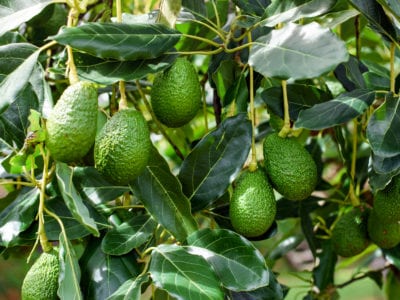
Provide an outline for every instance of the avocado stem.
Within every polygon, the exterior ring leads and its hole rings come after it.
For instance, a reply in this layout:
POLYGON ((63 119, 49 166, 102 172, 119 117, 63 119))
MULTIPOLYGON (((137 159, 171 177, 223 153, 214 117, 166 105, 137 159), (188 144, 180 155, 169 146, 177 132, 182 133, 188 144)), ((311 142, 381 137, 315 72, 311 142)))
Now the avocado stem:
POLYGON ((284 138, 290 133, 291 129, 290 123, 289 104, 288 96, 287 91, 287 82, 286 80, 282 80, 281 85, 282 85, 283 99, 284 119, 284 124, 278 135, 283 138, 284 138))
MULTIPOLYGON (((67 67, 68 65, 68 77, 71 85, 72 84, 79 82, 79 79, 75 63, 74 62, 73 52, 71 47, 67 45, 66 47, 68 56, 67 67)), ((71 27, 75 26, 75 22, 79 14, 79 12, 76 8, 72 7, 69 12, 68 16, 67 27, 71 27)))
MULTIPOLYGON (((252 66, 249 66, 249 73, 250 81, 249 85, 250 101, 250 118, 252 126, 251 148, 252 153, 251 156, 251 161, 249 167, 249 172, 253 172, 257 170, 257 156, 255 143, 256 127, 255 123, 256 115, 254 104, 254 71, 252 66)), ((251 34, 249 31, 248 35, 248 39, 251 44, 251 34)))

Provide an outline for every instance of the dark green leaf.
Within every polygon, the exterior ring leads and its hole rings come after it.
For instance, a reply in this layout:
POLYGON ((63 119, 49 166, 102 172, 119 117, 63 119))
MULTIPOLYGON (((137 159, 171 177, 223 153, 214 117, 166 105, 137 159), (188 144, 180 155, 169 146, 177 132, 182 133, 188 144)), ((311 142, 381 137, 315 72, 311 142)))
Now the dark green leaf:
POLYGON ((390 84, 390 78, 381 76, 373 72, 365 72, 363 75, 366 83, 369 89, 380 90, 389 90, 390 84))
POLYGON ((286 0, 273 0, 271 4, 266 11, 267 18, 261 23, 266 26, 273 27, 280 23, 293 22, 303 18, 309 18, 321 15, 327 12, 335 5, 337 1, 333 0, 304 0, 300 1, 286 0))
POLYGON ((75 52, 74 57, 78 72, 79 77, 85 80, 96 82, 100 84, 110 85, 120 80, 129 81, 137 79, 140 79, 148 74, 156 73, 168 67, 173 62, 176 57, 175 55, 169 55, 163 56, 153 59, 147 59, 131 61, 121 61, 108 59, 104 59, 83 53, 75 52))
POLYGON ((58 296, 62 299, 69 299, 78 300, 83 299, 80 287, 81 271, 79 266, 77 257, 74 249, 71 243, 66 236, 61 233, 59 239, 60 243, 59 250, 60 264, 61 266, 59 282, 58 296))
POLYGON ((11 204, 5 209, 0 213, 0 245, 3 246, 8 247, 13 245, 14 241, 19 235, 22 232, 28 228, 32 223, 36 217, 39 200, 39 189, 32 189, 25 192, 21 192, 12 204, 11 204))
MULTIPOLYGON (((300 111, 311 107, 316 104, 328 101, 332 98, 331 94, 324 91, 315 87, 308 85, 295 84, 287 85, 287 93, 289 104, 289 111, 291 120, 296 120, 300 111)), ((275 114, 283 118, 283 92, 281 87, 272 87, 265 90, 261 93, 261 97, 263 101, 267 104, 268 108, 275 114)))
POLYGON ((359 15, 358 11, 352 8, 350 8, 350 9, 346 7, 346 9, 329 13, 324 14, 323 16, 319 17, 318 22, 319 23, 324 27, 333 29, 347 21, 359 15))
POLYGON ((400 171, 400 154, 395 155, 390 157, 384 157, 377 155, 373 153, 371 158, 373 170, 378 173, 381 174, 391 174, 396 173, 399 169, 400 171))
POLYGON ((335 126, 349 121, 365 112, 375 99, 375 91, 367 90, 355 90, 351 92, 341 94, 336 98, 327 102, 317 104, 310 108, 300 112, 297 120, 294 125, 299 128, 305 128, 314 130, 318 130, 335 126))
POLYGON ((150 275, 155 285, 160 288, 164 289, 170 294, 180 300, 197 300, 199 299, 220 300, 224 299, 224 294, 221 288, 220 283, 213 270, 206 260, 204 260, 201 256, 189 254, 182 246, 172 245, 163 244, 154 249, 151 256, 151 261, 149 269, 150 275))
MULTIPOLYGON (((400 280, 398 274, 398 270, 396 270, 390 269, 385 278, 385 283, 384 290, 386 298, 384 299, 391 299, 389 300, 399 299, 400 297, 400 280)), ((381 278, 382 276, 382 272, 380 272, 381 278)))
POLYGON ((179 174, 179 178, 182 183, 184 193, 188 196, 191 202, 193 211, 197 211, 208 206, 221 196, 222 196, 230 184, 242 168, 244 163, 248 156, 251 142, 251 124, 246 114, 237 114, 239 115, 224 120, 217 129, 211 132, 200 141, 186 158, 183 163, 179 174))
POLYGON ((96 224, 93 218, 91 217, 87 208, 83 203, 82 199, 72 182, 73 173, 73 169, 66 164, 65 163, 57 162, 56 167, 56 174, 59 187, 63 198, 66 204, 74 218, 89 230, 93 235, 98 236, 100 235, 96 224))
POLYGON ((26 42, 26 40, 20 33, 16 32, 6 32, 5 34, 1 35, 0 36, 0 46, 17 43, 22 43, 26 42))
POLYGON ((100 58, 108 58, 123 61, 127 60, 150 59, 158 57, 167 51, 171 51, 180 38, 180 32, 160 24, 135 24, 113 23, 87 23, 77 27, 64 27, 56 36, 50 37, 63 45, 68 45, 75 49, 79 50, 100 58))
MULTIPOLYGON (((397 0, 377 0, 378 3, 386 10, 391 13, 392 16, 399 22, 400 22, 400 2, 397 0)), ((398 30, 400 27, 398 23, 394 23, 395 27, 396 25, 398 30)))
MULTIPOLYGON (((400 174, 400 169, 397 169, 391 172, 385 173, 377 173, 373 168, 369 173, 369 182, 373 191, 376 191, 384 189, 393 177, 399 174, 400 174)), ((375 163, 375 159, 373 156, 372 161, 373 165, 375 163)), ((400 156, 398 158, 400 161, 400 156)))
POLYGON ((380 107, 375 110, 369 121, 367 129, 367 136, 374 154, 383 158, 398 156, 400 153, 400 133, 398 129, 400 125, 400 106, 399 97, 394 97, 393 94, 387 94, 385 101, 380 107))
POLYGON ((397 268, 400 269, 400 245, 390 249, 382 249, 384 255, 388 261, 397 268))
POLYGON ((142 285, 148 282, 150 278, 149 279, 149 275, 145 274, 144 275, 140 275, 134 279, 130 279, 128 280, 119 287, 111 296, 106 299, 108 300, 140 300, 141 298, 141 289, 142 285))
POLYGON ((237 77, 240 76, 240 69, 236 62, 232 60, 226 60, 221 62, 218 68, 212 75, 212 79, 216 87, 218 95, 222 100, 225 105, 234 99, 225 99, 225 96, 230 87, 234 84, 237 77))
POLYGON ((233 0, 234 4, 240 8, 244 13, 245 14, 255 15, 260 16, 264 15, 266 8, 271 4, 271 0, 233 0))
POLYGON ((313 272, 314 282, 317 287, 322 291, 323 290, 330 285, 334 284, 334 279, 335 267, 337 260, 337 256, 334 252, 331 244, 331 240, 322 240, 321 238, 320 243, 322 246, 321 252, 318 252, 319 264, 314 268, 313 272))
POLYGON ((197 230, 197 225, 195 220, 191 214, 189 201, 183 193, 180 183, 177 179, 171 172, 167 163, 154 147, 153 149, 149 164, 144 171, 134 182, 131 186, 132 190, 152 216, 152 217, 180 241, 185 240, 189 234, 197 230))
POLYGON ((368 71, 367 67, 363 64, 356 58, 354 56, 350 56, 348 62, 342 63, 335 69, 334 73, 337 78, 343 86, 347 91, 352 91, 356 89, 364 89, 367 87, 364 78, 362 74, 367 71, 368 71))
POLYGON ((334 69, 340 63, 348 60, 348 54, 344 42, 340 40, 328 29, 322 27, 318 24, 314 22, 304 25, 300 25, 292 23, 287 24, 281 29, 272 30, 269 34, 258 38, 250 51, 249 63, 253 66, 256 71, 267 77, 274 77, 284 79, 304 79, 317 77, 334 69))
POLYGON ((107 254, 112 255, 123 255, 140 246, 148 240, 151 236, 156 228, 157 224, 152 218, 147 215, 140 215, 138 216, 134 216, 129 220, 119 225, 114 226, 112 229, 107 232, 102 241, 102 251, 107 254))
POLYGON ((236 291, 247 291, 259 288, 269 284, 269 273, 263 257, 259 251, 248 241, 232 231, 221 229, 204 229, 194 233, 187 238, 188 245, 187 250, 190 254, 199 255, 209 262, 214 269, 222 284, 228 289, 236 291))
POLYGON ((193 1, 191 0, 182 0, 182 6, 186 9, 194 13, 199 15, 206 16, 207 14, 206 4, 205 4, 204 0, 193 1))
POLYGON ((7 0, 0 0, 0 35, 1 35, 8 31, 16 28, 23 23, 29 20, 33 17, 38 14, 48 5, 54 1, 50 0, 15 0, 11 1, 7 0))

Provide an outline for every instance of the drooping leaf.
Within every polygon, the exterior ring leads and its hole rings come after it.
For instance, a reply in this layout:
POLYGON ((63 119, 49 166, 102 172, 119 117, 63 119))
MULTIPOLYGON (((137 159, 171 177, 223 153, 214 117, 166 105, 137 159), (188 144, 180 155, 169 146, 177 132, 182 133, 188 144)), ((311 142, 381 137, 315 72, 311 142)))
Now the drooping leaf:
POLYGON ((60 242, 59 247, 59 253, 61 269, 60 271, 59 284, 58 295, 61 299, 65 299, 78 300, 83 299, 80 287, 81 272, 77 257, 74 249, 71 243, 68 238, 61 233, 59 239, 60 242))
POLYGON ((375 110, 369 121, 367 128, 367 136, 374 154, 383 158, 398 156, 400 153, 400 134, 398 130, 400 123, 400 111, 399 98, 392 95, 394 94, 387 94, 385 101, 382 105, 375 110))
POLYGON ((74 218, 82 224, 88 230, 95 236, 100 236, 97 226, 93 218, 91 217, 87 208, 84 204, 82 199, 72 182, 73 170, 66 164, 61 162, 57 162, 56 167, 56 174, 59 187, 63 198, 66 204, 74 218))
POLYGON ((115 226, 110 230, 106 233, 102 241, 102 251, 107 254, 112 255, 123 255, 140 246, 148 240, 153 233, 157 225, 157 224, 152 218, 147 215, 140 215, 138 216, 134 216, 129 220, 119 225, 115 226))
POLYGON ((309 18, 321 15, 328 11, 335 5, 337 1, 333 0, 305 0, 301 1, 283 0, 272 0, 271 5, 267 8, 266 12, 267 18, 262 21, 263 25, 271 27, 275 26, 280 23, 290 22, 294 22, 302 18, 309 18))
MULTIPOLYGON (((396 0, 377 0, 377 1, 386 11, 390 12, 394 19, 395 18, 399 23, 400 21, 400 2, 396 0)), ((393 24, 399 29, 400 25, 395 23, 393 24)))
POLYGON ((25 192, 21 192, 15 200, 5 209, 0 213, 0 245, 3 246, 8 247, 13 245, 14 241, 18 236, 22 232, 30 226, 34 220, 36 215, 39 201, 39 189, 32 189, 25 192))
POLYGON ((140 275, 134 279, 130 279, 128 280, 119 287, 111 296, 106 299, 108 300, 140 300, 141 298, 141 291, 142 285, 148 282, 150 278, 149 279, 149 275, 145 274, 144 275, 140 275))
POLYGON ((180 40, 180 33, 161 24, 135 24, 113 23, 87 23, 77 27, 65 27, 61 29, 59 33, 51 38, 64 45, 68 45, 75 49, 82 51, 97 57, 113 59, 121 61, 157 58, 167 51, 172 51, 173 46, 180 40))
POLYGON ((186 250, 191 254, 201 256, 210 263, 213 267, 223 286, 234 291, 247 291, 256 289, 268 285, 270 280, 267 266, 263 257, 259 251, 248 241, 239 235, 231 231, 223 229, 204 229, 194 233, 188 237, 187 241, 189 245, 186 250))
POLYGON ((220 285, 220 281, 216 276, 213 269, 203 257, 191 254, 182 247, 175 245, 162 244, 153 250, 149 270, 151 278, 156 286, 165 290, 170 294, 179 300, 195 300, 199 299, 220 300, 224 299, 224 294, 220 285))
POLYGON ((322 27, 318 24, 314 22, 304 25, 300 25, 292 23, 287 24, 281 29, 272 30, 269 34, 258 38, 250 51, 249 63, 253 66, 256 71, 267 77, 274 77, 282 79, 304 79, 317 77, 334 69, 340 63, 348 60, 348 54, 344 42, 339 39, 328 29, 322 27))
POLYGON ((16 28, 23 23, 29 20, 33 17, 38 14, 48 5, 54 1, 50 0, 15 0, 11 1, 7 0, 0 0, 0 36, 6 32, 12 30, 16 28))
POLYGON ((161 156, 155 148, 153 148, 149 164, 141 175, 140 174, 131 186, 131 189, 144 205, 154 219, 180 241, 185 240, 189 234, 197 230, 197 224, 190 211, 190 203, 182 191, 182 187, 176 177, 172 174, 166 161, 161 156))
POLYGON ((400 154, 394 155, 395 156, 386 157, 377 155, 373 152, 371 158, 372 166, 373 170, 378 173, 381 174, 392 174, 397 173, 398 170, 400 170, 400 154))
POLYGON ((335 126, 349 121, 365 112, 375 99, 375 91, 365 89, 363 90, 355 90, 351 92, 341 94, 336 98, 327 102, 317 104, 310 108, 300 112, 297 120, 294 125, 299 128, 306 128, 314 130, 318 130, 335 126))
POLYGON ((354 56, 350 56, 348 61, 340 64, 337 67, 334 71, 336 78, 340 81, 343 86, 348 92, 352 91, 356 89, 364 89, 367 87, 364 78, 362 74, 369 70, 369 69, 354 56))
POLYGON ((172 55, 161 56, 154 59, 147 59, 131 61, 121 61, 109 59, 104 59, 83 53, 79 52, 75 52, 74 57, 78 72, 79 77, 85 80, 96 82, 100 84, 110 85, 120 80, 129 81, 137 79, 140 79, 148 74, 156 73, 163 70, 173 63, 176 56, 172 55))
POLYGON ((183 163, 180 170, 179 176, 184 192, 189 198, 191 202, 193 211, 197 211, 206 207, 211 204, 223 194, 239 172, 248 156, 251 142, 251 125, 246 114, 237 114, 239 115, 224 120, 217 129, 211 132, 200 141, 186 158, 183 163))

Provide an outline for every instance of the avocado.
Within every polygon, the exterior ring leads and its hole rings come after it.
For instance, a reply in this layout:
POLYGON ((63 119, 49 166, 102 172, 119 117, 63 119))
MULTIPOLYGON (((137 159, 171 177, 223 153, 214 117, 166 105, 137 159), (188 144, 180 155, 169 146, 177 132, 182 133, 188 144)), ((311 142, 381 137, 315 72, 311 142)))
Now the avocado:
POLYGON ((272 133, 265 138, 263 143, 264 165, 273 187, 283 196, 289 200, 302 200, 310 196, 316 186, 318 178, 316 164, 311 155, 301 144, 294 139, 290 138, 282 138, 276 133, 272 133))
POLYGON ((256 171, 252 172, 246 170, 239 176, 232 194, 229 212, 233 228, 239 233, 247 237, 256 237, 261 235, 267 231, 274 222, 277 208, 276 207, 276 202, 273 190, 264 171, 260 167, 256 171))
POLYGON ((391 181, 388 186, 386 186, 383 190, 379 190, 375 195, 374 200, 374 208, 375 212, 379 217, 380 219, 385 220, 389 222, 393 222, 400 221, 400 175, 396 175, 398 176, 393 177, 391 181))
POLYGON ((46 130, 47 132, 45 144, 54 160, 67 163, 71 162, 75 162, 84 157, 88 152, 94 143, 97 129, 97 113, 98 109, 97 90, 96 86, 89 82, 85 82, 81 81, 66 88, 50 113, 46 123, 46 130))
POLYGON ((361 207, 355 207, 349 211, 342 215, 333 228, 331 237, 334 250, 337 254, 343 257, 349 257, 354 256, 362 252, 370 243, 367 230, 368 212, 367 210, 361 207))
POLYGON ((176 59, 174 63, 167 69, 155 77, 151 91, 151 98, 152 108, 157 119, 162 123, 168 127, 175 128, 180 127, 186 124, 194 118, 201 107, 202 92, 197 73, 194 67, 186 58, 181 57, 176 59))
POLYGON ((378 246, 383 249, 389 249, 394 247, 400 243, 400 222, 396 221, 392 222, 380 218, 378 214, 377 214, 373 208, 368 220, 368 233, 371 240, 373 242, 378 246))
POLYGON ((41 253, 37 260, 33 264, 26 274, 22 285, 21 292, 22 300, 53 300, 58 299, 57 295, 58 285, 58 281, 60 270, 58 252, 54 249, 47 253, 45 252, 41 253))
POLYGON ((149 160, 152 144, 150 138, 150 132, 146 121, 142 114, 134 109, 128 108, 119 111, 108 120, 96 138, 94 150, 94 154, 95 166, 100 173, 111 183, 118 185, 127 185, 143 171, 149 160))

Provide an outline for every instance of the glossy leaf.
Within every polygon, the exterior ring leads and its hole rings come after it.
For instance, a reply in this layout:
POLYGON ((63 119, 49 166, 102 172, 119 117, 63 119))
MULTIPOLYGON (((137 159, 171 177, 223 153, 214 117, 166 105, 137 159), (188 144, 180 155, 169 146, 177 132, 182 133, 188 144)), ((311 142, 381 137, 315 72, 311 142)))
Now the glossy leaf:
POLYGON ((182 247, 175 245, 171 245, 163 244, 154 249, 151 256, 151 261, 149 269, 150 275, 155 285, 160 288, 164 289, 170 294, 179 300, 195 300, 199 299, 220 300, 224 299, 224 294, 221 288, 220 283, 213 270, 206 260, 200 256, 191 254, 182 247))
POLYGON ((21 192, 15 200, 5 209, 0 213, 0 246, 8 247, 13 245, 14 241, 18 236, 22 232, 28 228, 32 223, 36 217, 39 200, 39 189, 32 189, 25 192, 21 192))
POLYGON ((233 0, 233 3, 241 9, 245 14, 256 15, 260 16, 264 15, 266 8, 271 4, 271 0, 233 0))
POLYGON ((98 236, 100 235, 96 224, 92 217, 91 217, 87 208, 83 203, 83 201, 72 182, 73 171, 66 163, 57 162, 56 167, 56 174, 59 187, 63 198, 67 206, 75 219, 88 229, 93 235, 98 236))
POLYGON ((48 5, 54 1, 52 0, 15 0, 11 1, 7 0, 0 0, 0 36, 6 32, 12 30, 16 28, 23 23, 29 20, 33 17, 38 14, 48 5))
POLYGON ((327 102, 317 104, 310 108, 300 112, 297 120, 294 125, 299 128, 305 128, 314 130, 318 130, 335 126, 349 121, 365 112, 375 99, 375 92, 370 90, 355 90, 348 93, 343 93, 336 98, 327 102))
POLYGON ((172 174, 166 161, 161 156, 155 148, 153 148, 149 164, 144 171, 134 182, 131 186, 133 192, 137 196, 154 219, 180 241, 185 240, 189 234, 197 230, 197 224, 190 211, 190 204, 183 192, 180 184, 176 177, 172 174))
POLYGON ((113 23, 87 23, 77 27, 64 27, 56 36, 50 37, 63 45, 68 45, 75 49, 82 51, 97 57, 113 59, 122 61, 144 59, 153 59, 168 51, 171 51, 174 46, 180 39, 180 32, 160 24, 135 24, 113 23))
POLYGON ((184 192, 189 198, 191 202, 193 211, 197 211, 210 205, 217 199, 224 194, 229 185, 235 178, 241 169, 249 153, 251 141, 251 125, 246 114, 237 114, 239 115, 224 120, 217 129, 211 132, 200 141, 186 158, 182 164, 180 171, 179 176, 184 192))
POLYGON ((331 240, 321 240, 322 248, 320 252, 318 252, 319 264, 314 268, 313 273, 314 281, 316 286, 321 290, 323 290, 334 283, 334 279, 335 267, 337 260, 337 256, 333 250, 333 248, 331 244, 331 240))
POLYGON ((152 218, 146 215, 140 215, 138 216, 134 216, 129 220, 119 225, 114 226, 113 228, 106 233, 102 241, 102 251, 107 254, 112 255, 123 255, 140 246, 148 240, 151 236, 156 228, 157 224, 152 218))
POLYGON ((305 0, 301 1, 283 0, 285 1, 277 0, 273 0, 271 5, 267 8, 266 12, 267 18, 261 23, 266 26, 273 27, 280 23, 290 22, 294 22, 300 19, 305 18, 309 18, 318 16, 323 14, 327 12, 335 5, 337 1, 333 0, 305 0))
MULTIPOLYGON (((377 0, 378 3, 386 10, 391 13, 392 16, 399 22, 400 22, 400 2, 397 0, 377 0)), ((394 24, 399 30, 400 25, 395 23, 394 24)))
POLYGON ((304 25, 300 25, 292 23, 287 24, 281 29, 272 30, 269 34, 261 37, 255 41, 255 45, 251 48, 249 62, 254 68, 258 72, 267 77, 274 77, 282 79, 304 79, 317 77, 334 69, 340 63, 348 60, 348 54, 344 42, 340 40, 328 29, 324 28, 314 22, 304 25))
POLYGON ((61 267, 60 272, 59 283, 58 296, 62 299, 67 299, 76 300, 83 299, 80 287, 81 272, 77 256, 73 247, 71 243, 68 238, 61 233, 59 239, 60 243, 59 249, 60 265, 61 267))
POLYGON ((150 278, 149 279, 149 275, 145 274, 144 275, 140 275, 134 279, 130 279, 128 280, 119 287, 111 296, 106 299, 108 300, 140 300, 141 298, 141 291, 142 285, 148 282, 150 278))
POLYGON ((383 104, 375 110, 369 121, 367 129, 367 136, 374 154, 383 158, 398 156, 400 153, 400 134, 398 130, 400 123, 400 111, 399 98, 395 97, 391 94, 388 94, 383 104))
POLYGON ((213 267, 223 286, 234 291, 247 291, 256 289, 265 286, 269 284, 269 275, 265 260, 259 251, 250 242, 234 232, 223 229, 204 229, 194 233, 187 238, 188 245, 187 250, 190 254, 202 256, 213 267))

